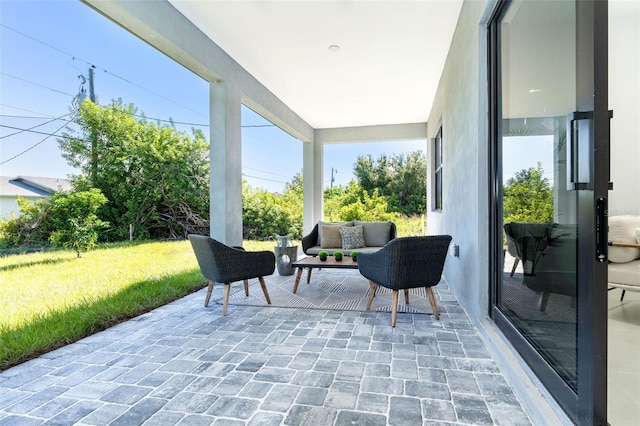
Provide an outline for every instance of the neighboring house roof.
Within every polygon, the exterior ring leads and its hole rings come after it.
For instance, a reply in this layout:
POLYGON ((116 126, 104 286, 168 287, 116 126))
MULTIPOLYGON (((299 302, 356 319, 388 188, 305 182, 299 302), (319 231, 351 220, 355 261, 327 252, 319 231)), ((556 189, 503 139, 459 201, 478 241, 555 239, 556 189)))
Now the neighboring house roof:
POLYGON ((21 196, 24 197, 45 197, 50 195, 56 191, 68 191, 72 190, 72 186, 69 180, 59 178, 20 176, 16 177, 0 176, 0 196, 5 197, 21 196))

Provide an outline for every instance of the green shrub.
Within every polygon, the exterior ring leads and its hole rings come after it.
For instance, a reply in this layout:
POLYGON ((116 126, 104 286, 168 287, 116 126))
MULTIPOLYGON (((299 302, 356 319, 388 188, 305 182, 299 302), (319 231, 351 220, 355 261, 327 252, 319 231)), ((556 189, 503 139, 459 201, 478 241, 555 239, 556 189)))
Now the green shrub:
POLYGON ((257 190, 252 188, 243 181, 243 230, 244 238, 249 239, 261 239, 273 237, 276 235, 291 235, 292 238, 301 238, 302 234, 302 208, 297 208, 290 203, 282 196, 270 193, 263 190, 257 190))
POLYGON ((35 202, 31 202, 23 198, 18 199, 21 216, 0 222, 0 235, 1 245, 5 247, 32 246, 36 245, 41 246, 51 244, 55 246, 74 248, 79 256, 81 250, 90 248, 98 241, 98 230, 109 225, 97 218, 96 211, 107 202, 106 197, 97 189, 91 189, 87 191, 73 192, 55 192, 49 197, 35 202))

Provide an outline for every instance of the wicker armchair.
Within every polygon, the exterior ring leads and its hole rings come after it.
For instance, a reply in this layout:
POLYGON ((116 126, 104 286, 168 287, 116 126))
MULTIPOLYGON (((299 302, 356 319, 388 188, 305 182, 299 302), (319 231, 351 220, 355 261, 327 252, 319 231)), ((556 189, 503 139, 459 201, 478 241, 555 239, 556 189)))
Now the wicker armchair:
POLYGON ((376 291, 379 285, 392 289, 392 309, 391 326, 395 328, 400 288, 405 292, 405 303, 409 303, 409 289, 414 288, 425 287, 428 296, 436 318, 439 319, 439 313, 431 287, 437 285, 440 281, 449 245, 452 238, 447 235, 397 238, 387 243, 382 249, 373 253, 358 253, 358 267, 361 274, 368 279, 371 287, 367 308, 369 309, 375 296, 376 291))
POLYGON ((263 277, 273 274, 275 267, 275 256, 271 251, 248 252, 239 247, 230 247, 206 236, 192 234, 188 236, 202 273, 209 282, 208 289, 204 305, 206 307, 209 302, 215 282, 224 283, 224 292, 223 315, 227 315, 230 286, 232 282, 243 280, 245 289, 245 295, 249 296, 248 279, 258 278, 265 297, 268 304, 272 304, 263 277))

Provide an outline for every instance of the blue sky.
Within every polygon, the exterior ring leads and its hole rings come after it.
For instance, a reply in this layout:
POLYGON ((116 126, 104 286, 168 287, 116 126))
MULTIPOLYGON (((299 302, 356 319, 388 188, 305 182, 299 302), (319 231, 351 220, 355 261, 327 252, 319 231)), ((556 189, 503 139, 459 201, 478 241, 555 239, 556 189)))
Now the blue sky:
MULTIPOLYGON (((208 136, 208 83, 78 1, 38 1, 0 0, 0 164, 0 175, 7 176, 19 175, 61 177, 76 173, 59 154, 57 138, 48 134, 60 134, 68 123, 57 118, 67 118, 73 101, 81 86, 80 74, 88 79, 90 66, 95 66, 95 90, 99 104, 107 104, 120 97, 125 104, 132 103, 149 118, 164 120, 173 119, 179 129, 189 132, 192 127, 201 128, 208 136)), ((279 192, 302 168, 302 143, 275 127, 250 127, 270 124, 245 107, 242 115, 243 133, 243 174, 249 185, 279 192)), ((353 165, 359 155, 371 154, 376 159, 383 153, 389 156, 426 148, 424 140, 412 142, 365 143, 325 146, 324 185, 329 187, 332 166, 336 171, 334 185, 346 185, 352 178, 353 165)))

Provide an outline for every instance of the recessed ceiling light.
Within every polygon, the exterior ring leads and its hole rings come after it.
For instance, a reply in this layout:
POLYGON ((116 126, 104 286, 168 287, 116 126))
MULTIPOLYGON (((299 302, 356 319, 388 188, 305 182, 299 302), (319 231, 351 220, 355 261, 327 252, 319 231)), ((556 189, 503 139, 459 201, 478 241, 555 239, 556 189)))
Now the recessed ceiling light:
POLYGON ((541 89, 531 89, 527 92, 532 93, 536 93, 541 92, 541 89))
POLYGON ((338 45, 330 45, 328 48, 329 51, 332 52, 338 52, 340 50, 340 46, 338 45))

